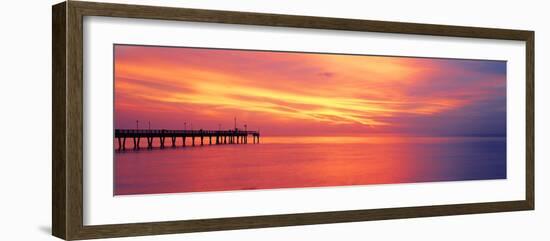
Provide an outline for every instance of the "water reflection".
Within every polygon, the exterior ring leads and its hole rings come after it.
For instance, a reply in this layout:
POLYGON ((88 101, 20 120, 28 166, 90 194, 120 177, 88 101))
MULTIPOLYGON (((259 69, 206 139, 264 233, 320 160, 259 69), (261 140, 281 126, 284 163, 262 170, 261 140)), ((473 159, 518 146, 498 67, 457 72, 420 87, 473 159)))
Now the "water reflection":
POLYGON ((173 148, 119 152, 115 153, 115 195, 238 190, 308 187, 401 183, 464 180, 497 179, 506 178, 506 138, 476 137, 392 137, 264 137, 260 145, 218 145, 198 147, 173 148))

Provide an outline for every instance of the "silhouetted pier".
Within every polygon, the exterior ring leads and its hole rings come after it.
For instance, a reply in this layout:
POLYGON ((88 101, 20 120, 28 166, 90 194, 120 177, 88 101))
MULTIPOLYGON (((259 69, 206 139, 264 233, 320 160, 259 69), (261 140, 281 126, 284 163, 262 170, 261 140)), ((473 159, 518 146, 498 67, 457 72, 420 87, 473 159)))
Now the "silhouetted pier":
POLYGON ((176 142, 179 137, 182 141, 181 145, 185 147, 187 138, 191 140, 191 146, 199 145, 202 146, 206 144, 210 145, 233 144, 248 144, 248 137, 252 136, 254 144, 259 143, 260 139, 260 135, 259 131, 250 131, 234 129, 235 130, 167 130, 163 129, 157 130, 129 129, 115 129, 115 137, 117 140, 119 150, 126 150, 126 139, 130 139, 133 143, 133 149, 141 149, 140 139, 146 140, 146 148, 150 149, 154 148, 153 143, 155 138, 159 138, 160 148, 162 149, 169 145, 172 147, 176 147, 176 142), (168 138, 168 144, 166 142, 168 138))

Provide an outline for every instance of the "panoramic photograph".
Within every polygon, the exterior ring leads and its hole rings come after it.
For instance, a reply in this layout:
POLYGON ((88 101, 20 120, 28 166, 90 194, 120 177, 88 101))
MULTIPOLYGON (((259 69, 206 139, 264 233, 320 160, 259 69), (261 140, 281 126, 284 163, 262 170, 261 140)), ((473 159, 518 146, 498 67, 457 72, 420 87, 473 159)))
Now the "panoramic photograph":
POLYGON ((114 120, 113 141, 114 163, 114 195, 152 194, 297 188, 312 188, 363 185, 506 179, 506 61, 478 60, 274 51, 132 45, 115 44, 114 49, 114 120))

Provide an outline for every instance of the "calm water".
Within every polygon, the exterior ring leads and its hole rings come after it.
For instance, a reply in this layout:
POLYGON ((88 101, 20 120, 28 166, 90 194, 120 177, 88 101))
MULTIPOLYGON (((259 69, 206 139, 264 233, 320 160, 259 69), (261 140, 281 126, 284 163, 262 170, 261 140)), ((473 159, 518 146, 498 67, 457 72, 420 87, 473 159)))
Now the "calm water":
MULTIPOLYGON (((265 137, 260 144, 220 145, 158 149, 148 150, 115 152, 115 195, 236 190, 357 185, 464 180, 499 179, 506 178, 506 138, 482 138, 462 137, 458 138, 380 137, 373 138, 355 137, 303 137, 299 138, 285 137, 265 137)), ((145 147, 146 141, 141 139, 141 145, 145 147)))

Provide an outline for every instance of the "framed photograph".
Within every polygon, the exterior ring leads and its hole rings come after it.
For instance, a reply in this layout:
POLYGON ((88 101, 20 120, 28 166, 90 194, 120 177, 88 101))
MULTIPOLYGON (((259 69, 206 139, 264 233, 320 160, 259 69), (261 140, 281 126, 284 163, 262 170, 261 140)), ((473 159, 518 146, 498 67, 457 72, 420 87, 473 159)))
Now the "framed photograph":
POLYGON ((361 221, 528 210, 534 210, 534 32, 530 31, 363 20, 68 1, 53 6, 53 134, 52 235, 69 240, 361 221))

